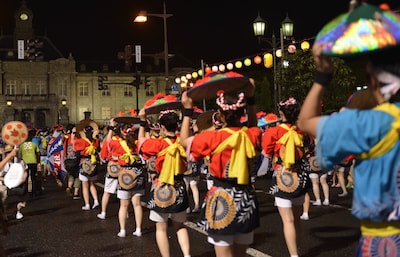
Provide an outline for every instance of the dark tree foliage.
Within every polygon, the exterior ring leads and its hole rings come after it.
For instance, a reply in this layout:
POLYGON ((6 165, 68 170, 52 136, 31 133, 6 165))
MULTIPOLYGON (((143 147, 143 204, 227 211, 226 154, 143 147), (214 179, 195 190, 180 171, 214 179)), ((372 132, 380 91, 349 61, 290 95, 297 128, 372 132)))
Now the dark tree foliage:
MULTIPOLYGON (((297 50, 295 54, 286 54, 284 58, 287 61, 288 65, 281 69, 282 65, 280 58, 277 61, 277 85, 281 87, 281 99, 291 96, 295 97, 300 103, 304 100, 314 81, 315 67, 311 51, 297 50)), ((332 59, 335 69, 332 81, 328 88, 324 97, 324 112, 329 113, 339 110, 346 102, 348 97, 355 91, 357 86, 366 85, 365 76, 363 72, 366 66, 357 60, 346 60, 335 57, 332 59)), ((256 70, 248 71, 243 74, 254 78, 257 86, 256 91, 256 102, 260 110, 267 112, 271 112, 274 110, 273 105, 274 89, 273 72, 273 68, 267 69, 263 67, 256 70)))

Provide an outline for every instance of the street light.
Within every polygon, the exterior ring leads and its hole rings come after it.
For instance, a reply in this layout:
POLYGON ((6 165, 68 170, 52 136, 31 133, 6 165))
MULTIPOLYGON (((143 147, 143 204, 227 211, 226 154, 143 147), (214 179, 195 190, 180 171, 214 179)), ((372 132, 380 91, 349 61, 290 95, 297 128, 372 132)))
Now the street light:
POLYGON ((61 104, 64 108, 67 104, 67 100, 66 99, 62 99, 61 102, 61 104))
POLYGON ((68 101, 64 98, 60 100, 61 106, 59 110, 59 120, 58 122, 64 126, 67 126, 69 122, 69 110, 67 106, 66 108, 67 102, 68 101))
POLYGON ((168 60, 169 56, 168 51, 168 46, 167 25, 167 18, 169 18, 173 16, 172 14, 167 14, 166 11, 166 4, 165 0, 163 2, 163 13, 161 14, 148 13, 145 11, 141 11, 138 15, 134 20, 134 22, 147 22, 147 16, 158 17, 163 18, 164 32, 164 51, 165 71, 165 87, 166 93, 169 89, 169 73, 168 60))
MULTIPOLYGON (((281 94, 282 88, 280 84, 278 88, 277 82, 276 61, 277 55, 276 50, 277 52, 278 43, 276 39, 275 33, 273 31, 272 37, 272 41, 271 41, 264 37, 264 35, 266 28, 266 23, 261 17, 259 12, 257 18, 253 22, 253 29, 254 35, 258 37, 259 43, 262 41, 267 42, 272 48, 273 63, 274 83, 274 112, 277 113, 277 108, 278 100, 281 101, 281 94)), ((293 33, 293 27, 294 25, 293 23, 286 14, 286 18, 282 21, 280 31, 280 50, 283 55, 284 43, 284 39, 292 37, 293 33)), ((283 76, 283 70, 282 73, 283 76)))

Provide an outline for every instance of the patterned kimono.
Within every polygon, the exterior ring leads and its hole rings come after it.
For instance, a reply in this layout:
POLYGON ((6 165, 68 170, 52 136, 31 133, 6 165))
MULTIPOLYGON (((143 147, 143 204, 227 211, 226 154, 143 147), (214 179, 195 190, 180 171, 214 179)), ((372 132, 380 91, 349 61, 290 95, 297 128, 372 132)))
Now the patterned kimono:
POLYGON ((186 169, 185 153, 183 147, 178 144, 176 137, 168 137, 164 138, 151 138, 144 141, 140 147, 140 152, 145 160, 155 157, 154 164, 154 168, 157 173, 152 182, 151 194, 151 198, 148 203, 148 208, 161 213, 176 213, 184 211, 189 207, 189 201, 185 185, 183 178, 183 174, 186 169))
POLYGON ((255 192, 251 184, 249 164, 253 162, 252 158, 255 158, 255 146, 259 143, 261 132, 258 128, 236 127, 238 128, 226 128, 216 131, 207 131, 196 134, 188 145, 187 151, 190 155, 189 159, 195 161, 201 160, 207 156, 210 156, 210 164, 209 166, 210 178, 213 182, 211 187, 207 193, 205 198, 199 215, 198 226, 210 234, 232 235, 236 233, 249 233, 259 226, 259 222, 258 203, 255 192))

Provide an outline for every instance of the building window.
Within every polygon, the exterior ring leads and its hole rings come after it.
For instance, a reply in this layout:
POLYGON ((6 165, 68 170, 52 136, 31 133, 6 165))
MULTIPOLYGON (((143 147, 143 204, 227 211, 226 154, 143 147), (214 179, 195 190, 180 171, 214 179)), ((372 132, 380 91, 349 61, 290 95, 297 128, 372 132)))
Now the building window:
POLYGON ((22 82, 23 95, 28 96, 26 95, 31 95, 31 90, 29 89, 31 89, 30 85, 30 81, 25 80, 23 81, 22 82))
POLYGON ((88 96, 88 91, 89 89, 88 82, 80 82, 79 85, 79 96, 88 96))
POLYGON ((111 94, 109 88, 105 88, 107 89, 103 89, 102 92, 102 96, 111 96, 111 94))
POLYGON ((124 96, 131 97, 133 96, 133 87, 131 86, 126 85, 125 87, 124 85, 124 96))
POLYGON ((16 95, 16 80, 7 80, 6 85, 6 95, 16 95))
POLYGON ((111 115, 111 109, 112 108, 103 106, 102 108, 101 106, 101 119, 103 120, 110 119, 111 115))
POLYGON ((153 92, 155 92, 154 87, 155 86, 148 86, 146 89, 146 96, 154 96, 155 93, 153 92))
POLYGON ((58 81, 59 95, 63 96, 67 96, 67 80, 65 79, 59 79, 58 81))
POLYGON ((36 84, 36 85, 38 92, 39 95, 45 95, 47 94, 46 85, 45 87, 45 82, 42 80, 38 80, 36 84))

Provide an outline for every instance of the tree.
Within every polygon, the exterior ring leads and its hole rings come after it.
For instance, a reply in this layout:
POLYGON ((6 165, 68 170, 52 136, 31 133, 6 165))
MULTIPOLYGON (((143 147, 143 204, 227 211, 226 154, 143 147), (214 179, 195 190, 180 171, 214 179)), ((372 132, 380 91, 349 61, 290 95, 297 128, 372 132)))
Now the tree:
MULTIPOLYGON (((310 50, 306 51, 299 50, 294 54, 289 54, 284 57, 288 61, 289 65, 283 68, 283 75, 279 76, 278 83, 282 83, 282 98, 292 96, 302 102, 313 84, 315 71, 316 70, 313 59, 312 54, 310 50)), ((323 104, 324 108, 324 112, 331 112, 338 111, 343 106, 344 106, 349 96, 355 91, 357 84, 357 79, 352 70, 345 60, 335 57, 331 57, 334 67, 334 72, 331 84, 329 85, 325 94, 323 104)))

